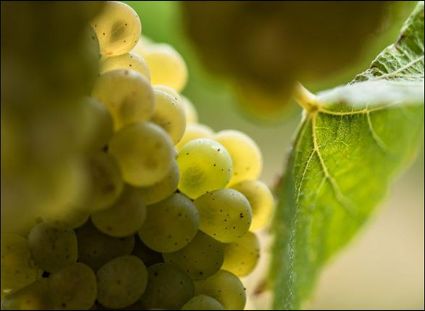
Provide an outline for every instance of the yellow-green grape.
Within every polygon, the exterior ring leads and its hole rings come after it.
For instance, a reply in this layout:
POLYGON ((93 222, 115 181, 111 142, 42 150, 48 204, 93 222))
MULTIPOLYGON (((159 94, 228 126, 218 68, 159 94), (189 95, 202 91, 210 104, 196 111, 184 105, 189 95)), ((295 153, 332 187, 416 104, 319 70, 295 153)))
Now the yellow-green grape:
POLYGON ((26 239, 16 234, 10 233, 1 233, 1 295, 5 294, 7 295, 17 291, 36 281, 41 275, 42 271, 36 266, 31 257, 31 253, 26 239))
POLYGON ((148 187, 139 187, 135 188, 142 198, 143 202, 147 205, 153 204, 158 202, 166 198, 176 191, 179 179, 179 173, 177 163, 173 159, 171 168, 165 177, 158 182, 148 187))
POLYGON ((141 228, 146 217, 146 207, 141 196, 137 191, 130 187, 126 187, 117 202, 110 208, 92 214, 91 219, 95 227, 100 231, 108 235, 115 237, 122 237, 129 236, 136 233, 141 228))
POLYGON ((193 123, 197 123, 198 121, 198 114, 196 109, 191 101, 186 97, 182 95, 180 95, 182 100, 182 104, 183 104, 186 115, 186 120, 188 124, 193 123))
POLYGON ((144 121, 148 119, 152 116, 154 109, 154 95, 153 90, 147 78, 135 71, 124 69, 116 69, 102 74, 97 80, 91 95, 107 106, 112 116, 115 130, 119 129, 125 125, 140 121, 144 121))
POLYGON ((1 310, 53 310, 53 305, 51 301, 52 295, 50 289, 50 284, 48 278, 41 278, 22 289, 12 294, 2 297, 1 302, 1 310))
POLYGON ((49 272, 56 272, 69 265, 77 261, 78 251, 76 233, 72 230, 63 230, 55 228, 45 223, 40 223, 33 227, 28 237, 28 243, 35 263, 42 269, 49 272))
POLYGON ((261 173, 262 167, 262 156, 260 150, 255 142, 248 136, 241 132, 233 130, 224 130, 226 131, 221 131, 215 135, 214 139, 223 145, 229 153, 233 162, 233 175, 228 185, 232 185, 245 180, 253 180, 258 178, 261 173))
POLYGON ((247 198, 250 203, 252 210, 252 223, 250 229, 254 231, 264 228, 270 222, 274 206, 274 199, 272 194, 270 190, 263 182, 256 180, 250 181, 245 181, 235 185, 231 187, 240 192, 247 198))
POLYGON ((105 264, 97 271, 98 287, 98 291, 97 298, 101 305, 108 308, 120 309, 134 304, 142 295, 145 291, 148 280, 148 272, 143 262, 138 257, 129 255, 116 258, 105 264))
POLYGON ((183 89, 186 84, 188 77, 188 73, 186 65, 182 57, 174 48, 167 44, 153 44, 145 47, 142 52, 150 70, 151 76, 151 81, 153 85, 161 84, 162 85, 166 85, 174 89, 179 92, 183 89))
POLYGON ((185 273, 171 265, 164 263, 159 263, 148 267, 149 281, 145 292, 141 299, 141 303, 145 309, 167 309, 176 310, 181 308, 194 294, 194 286, 192 280, 185 273))
POLYGON ((155 45, 155 43, 149 38, 143 35, 139 38, 139 39, 137 43, 133 49, 132 48, 132 53, 133 53, 139 56, 143 56, 144 52, 145 49, 150 46, 155 45))
POLYGON ((115 133, 110 142, 109 147, 109 151, 118 161, 124 180, 132 186, 150 186, 158 182, 164 178, 170 170, 175 154, 172 142, 165 131, 160 127, 150 122, 139 122, 127 126, 115 133))
POLYGON ((144 224, 139 232, 140 239, 150 248, 159 252, 174 252, 186 246, 195 236, 198 230, 199 224, 199 213, 191 200, 180 194, 174 194, 165 200, 147 207, 147 217, 144 224))
POLYGON ((166 131, 171 138, 175 145, 179 141, 184 133, 186 125, 186 119, 185 115, 184 108, 181 103, 181 100, 178 94, 173 95, 173 94, 162 89, 154 86, 155 102, 155 109, 151 121, 160 126, 166 131))
POLYGON ((128 53, 136 44, 141 34, 141 25, 140 20, 136 12, 131 7, 124 3, 116 1, 107 1, 105 6, 101 12, 91 21, 91 25, 95 31, 98 39, 102 56, 107 57, 128 53))
POLYGON ((182 310, 224 310, 223 306, 215 299, 209 296, 203 295, 199 295, 195 296, 186 303, 181 309, 182 310))
POLYGON ((224 270, 220 270, 214 275, 205 280, 195 282, 195 294, 202 294, 207 295, 219 301, 226 310, 243 310, 246 302, 246 294, 245 289, 239 278, 232 273, 224 270))
POLYGON ((97 284, 96 275, 90 267, 82 263, 74 263, 57 272, 50 275, 48 279, 51 293, 51 300, 53 307, 52 309, 59 310, 89 310, 94 304, 96 299, 97 289, 97 284))
POLYGON ((126 69, 133 70, 139 73, 144 76, 150 81, 150 72, 145 61, 142 56, 138 55, 134 53, 126 53, 126 54, 110 57, 102 60, 100 66, 100 73, 104 73, 110 71, 118 69, 126 69))
POLYGON ((180 177, 178 189, 186 195, 193 199, 197 198, 207 192, 226 187, 232 175, 232 160, 226 149, 219 143, 213 140, 205 138, 201 138, 193 140, 186 144, 179 152, 177 158, 177 162, 179 167, 180 177))
POLYGON ((224 249, 224 260, 222 269, 229 271, 233 273, 238 276, 245 276, 249 274, 253 271, 257 264, 260 256, 260 247, 258 239, 256 235, 251 232, 247 232, 245 235, 231 243, 227 244, 224 249))
POLYGON ((192 279, 197 280, 204 279, 216 273, 221 267, 223 263, 224 253, 224 245, 205 234, 199 231, 193 240, 183 248, 175 252, 163 254, 164 261, 177 267, 186 272, 192 279))
POLYGON ((85 105, 86 113, 88 114, 89 126, 91 126, 90 134, 90 138, 87 144, 87 149, 90 151, 99 151, 105 146, 112 136, 113 132, 113 122, 112 117, 108 110, 104 105, 94 98, 90 97, 85 99, 85 105))
POLYGON ((89 220, 85 225, 77 229, 76 231, 78 242, 78 260, 86 264, 96 271, 107 262, 117 257, 131 254, 134 248, 135 242, 134 236, 132 236, 121 238, 117 238, 106 235, 97 230, 89 220))
POLYGON ((175 146, 178 152, 179 151, 184 147, 185 143, 186 144, 190 141, 200 138, 212 138, 213 134, 213 132, 211 128, 202 124, 188 124, 186 127, 185 133, 184 134, 180 141, 175 146))
POLYGON ((219 241, 226 243, 232 242, 241 237, 248 232, 252 219, 252 214, 250 205, 247 199, 238 191, 231 189, 222 189, 207 193, 195 200, 194 202, 200 214, 200 230, 218 240, 219 241))
POLYGON ((65 208, 58 208, 42 216, 43 221, 53 227, 60 229, 74 229, 83 225, 88 219, 90 215, 89 208, 85 207, 75 206, 71 205, 65 208))
POLYGON ((89 203, 90 210, 93 212, 99 211, 110 207, 119 197, 123 189, 124 184, 121 175, 120 169, 117 162, 114 157, 106 153, 99 151, 91 156, 89 159, 88 166, 91 181, 91 185, 89 203))
POLYGON ((161 253, 155 251, 146 246, 140 239, 141 238, 135 238, 135 244, 134 249, 132 253, 132 255, 136 256, 142 260, 147 267, 157 263, 161 263, 163 262, 163 258, 161 253))

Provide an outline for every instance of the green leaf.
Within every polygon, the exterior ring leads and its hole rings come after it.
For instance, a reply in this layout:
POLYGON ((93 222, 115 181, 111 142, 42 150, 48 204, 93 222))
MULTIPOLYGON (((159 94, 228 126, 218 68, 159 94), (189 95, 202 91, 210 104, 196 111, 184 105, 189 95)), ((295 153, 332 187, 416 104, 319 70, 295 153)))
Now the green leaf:
POLYGON ((321 93, 308 111, 304 111, 303 118, 294 141, 282 182, 278 190, 279 202, 273 226, 274 240, 270 278, 273 284, 275 309, 299 309, 311 293, 323 266, 337 251, 347 244, 369 218, 385 195, 392 181, 414 158, 423 133, 424 71, 423 45, 424 33, 424 4, 420 1, 411 16, 406 22, 396 43, 388 47, 377 57, 368 70, 357 76, 351 84, 321 93))

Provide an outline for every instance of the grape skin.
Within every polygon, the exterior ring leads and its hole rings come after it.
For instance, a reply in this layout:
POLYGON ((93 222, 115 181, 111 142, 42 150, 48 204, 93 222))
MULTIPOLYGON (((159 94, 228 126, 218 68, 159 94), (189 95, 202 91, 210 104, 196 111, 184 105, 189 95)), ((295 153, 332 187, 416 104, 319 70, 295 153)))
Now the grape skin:
POLYGON ((100 74, 110 71, 118 69, 124 69, 133 70, 139 73, 145 77, 150 81, 150 72, 148 67, 145 61, 142 56, 130 52, 125 54, 107 58, 101 61, 100 67, 101 65, 100 74))
POLYGON ((204 295, 199 295, 195 296, 186 303, 181 309, 182 310, 224 310, 223 306, 215 299, 211 297, 204 295))
POLYGON ((212 129, 207 126, 200 124, 187 124, 185 132, 183 136, 180 140, 175 146, 177 151, 180 152, 183 147, 189 142, 196 139, 201 138, 211 138, 213 137, 213 133, 212 129))

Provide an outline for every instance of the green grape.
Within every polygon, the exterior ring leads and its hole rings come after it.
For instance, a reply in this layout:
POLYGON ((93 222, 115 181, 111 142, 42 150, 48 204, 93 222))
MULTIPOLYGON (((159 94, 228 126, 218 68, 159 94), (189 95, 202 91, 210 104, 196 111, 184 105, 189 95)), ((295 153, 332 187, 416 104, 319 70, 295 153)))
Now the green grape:
POLYGON ((53 309, 70 310, 86 310, 92 307, 95 303, 97 291, 97 285, 96 276, 92 269, 83 263, 74 263, 57 272, 50 275, 48 279, 50 288, 52 294, 51 298, 53 306, 53 309))
POLYGON ((121 238, 117 238, 106 235, 97 230, 89 220, 85 225, 77 229, 76 231, 78 242, 78 249, 79 261, 86 264, 96 271, 107 262, 117 257, 131 254, 134 248, 135 241, 134 236, 132 236, 121 238))
POLYGON ((116 1, 107 1, 104 9, 90 22, 97 35, 99 42, 101 54, 106 57, 110 57, 127 53, 136 45, 141 33, 141 25, 140 20, 136 12, 131 7, 124 3, 116 1))
POLYGON ((271 221, 274 205, 274 199, 272 194, 270 190, 263 182, 256 180, 250 181, 245 181, 235 185, 231 187, 240 192, 247 198, 250 203, 252 210, 252 223, 250 229, 254 231, 264 228, 271 221))
POLYGON ((88 208, 84 208, 76 206, 71 205, 66 208, 60 209, 59 208, 49 213, 42 216, 43 221, 49 225, 58 229, 63 229, 68 230, 77 228, 83 225, 88 219, 90 215, 90 212, 88 208))
POLYGON ((177 267, 186 272, 192 279, 197 280, 204 279, 216 273, 221 267, 223 263, 224 253, 224 245, 205 234, 199 231, 190 243, 183 248, 175 252, 163 254, 164 261, 177 267))
POLYGON ((247 199, 238 191, 231 189, 222 189, 207 193, 195 200, 194 202, 200 214, 200 230, 217 240, 226 243, 232 242, 238 238, 242 237, 249 229, 252 219, 252 213, 250 205, 247 199))
POLYGON ((136 191, 130 187, 126 187, 117 202, 110 208, 92 214, 91 219, 95 227, 100 231, 108 235, 115 237, 125 237, 136 233, 141 228, 146 217, 146 208, 141 195, 136 191))
POLYGON ((169 264, 163 263, 159 263, 148 267, 149 281, 145 292, 141 299, 142 306, 146 309, 178 309, 182 307, 186 301, 187 301, 194 295, 194 286, 192 280, 183 272, 169 264))
POLYGON ((181 309, 182 310, 224 310, 223 306, 215 299, 211 297, 204 295, 199 295, 195 296, 186 303, 181 309))
POLYGON ((41 275, 42 271, 37 267, 35 265, 31 257, 31 253, 26 239, 16 234, 10 233, 1 233, 1 294, 10 294, 25 287, 38 279, 41 275))
POLYGON ((97 273, 98 285, 98 300, 104 307, 117 309, 129 306, 135 303, 142 295, 145 291, 148 280, 148 272, 143 262, 138 257, 129 255, 116 258, 107 263, 100 268, 97 273))
POLYGON ((180 95, 182 100, 182 104, 183 104, 186 116, 186 120, 188 124, 195 123, 199 122, 198 121, 198 114, 196 109, 191 101, 186 97, 182 95, 180 95))
POLYGON ((261 151, 253 140, 242 132, 231 130, 224 130, 226 131, 221 131, 215 135, 214 139, 223 145, 227 150, 232 158, 233 168, 233 174, 229 184, 230 185, 246 180, 253 180, 258 178, 262 169, 262 158, 261 151))
POLYGON ((6 296, 2 297, 1 306, 1 310, 53 310, 53 305, 51 299, 53 296, 51 292, 49 281, 47 278, 41 278, 31 284, 16 292, 6 296))
POLYGON ((179 173, 177 163, 173 159, 171 168, 165 177, 158 182, 148 187, 141 187, 135 188, 142 197, 143 201, 146 205, 150 205, 158 202, 166 198, 176 191, 179 179, 179 173))
POLYGON ((90 123, 91 128, 90 132, 91 132, 90 138, 87 144, 89 151, 100 151, 108 142, 112 136, 113 132, 113 121, 111 116, 109 112, 105 106, 94 98, 88 97, 85 101, 85 108, 87 112, 90 123))
POLYGON ((141 238, 135 238, 135 244, 134 249, 132 253, 132 255, 136 256, 142 260, 147 267, 157 263, 161 263, 163 262, 163 258, 161 253, 155 251, 146 246, 140 239, 141 238))
POLYGON ((147 217, 144 224, 139 232, 140 239, 150 248, 159 252, 174 252, 186 246, 196 235, 199 225, 199 215, 197 210, 191 200, 180 194, 174 194, 165 200, 147 207, 147 217))
POLYGON ((180 96, 177 93, 164 90, 164 87, 154 87, 155 101, 155 110, 153 115, 151 121, 157 124, 163 128, 168 134, 171 138, 175 145, 181 139, 184 133, 186 125, 186 120, 184 108, 181 102, 180 96))
POLYGON ((186 84, 188 77, 187 67, 182 57, 174 48, 167 44, 151 44, 142 49, 142 54, 147 63, 151 73, 151 81, 153 85, 165 85, 170 87, 179 92, 183 89, 186 84))
POLYGON ((119 197, 123 189, 124 184, 121 175, 120 169, 114 157, 106 153, 100 151, 90 156, 88 163, 88 167, 90 175, 91 183, 90 195, 88 203, 92 212, 103 210, 112 206, 119 197))
POLYGON ((260 256, 260 246, 259 241, 256 235, 251 232, 247 232, 245 235, 231 243, 227 244, 224 249, 224 260, 222 269, 226 270, 233 273, 238 276, 245 276, 249 274, 253 271, 257 264, 260 256))
POLYGON ((203 138, 193 140, 186 144, 178 153, 177 162, 179 167, 180 177, 178 188, 181 192, 193 199, 197 198, 205 193, 218 189, 223 188, 228 184, 232 175, 232 160, 226 149, 219 143, 210 139, 203 138))
POLYGON ((154 111, 154 95, 153 90, 147 78, 135 71, 124 69, 117 69, 101 74, 97 81, 92 92, 92 96, 96 98, 106 106, 112 116, 115 130, 122 128, 125 125, 140 121, 148 120, 152 115, 154 111))
POLYGON ((171 140, 162 128, 150 122, 139 122, 127 126, 115 133, 111 140, 109 147, 109 151, 117 160, 120 166, 124 180, 132 186, 150 186, 158 182, 164 178, 170 170, 175 153, 171 140))
POLYGON ((180 141, 175 146, 177 151, 180 152, 181 149, 190 141, 200 138, 212 138, 213 136, 213 132, 211 128, 202 124, 187 124, 186 129, 184 134, 180 141))
POLYGON ((144 76, 150 81, 150 72, 145 61, 142 56, 138 55, 134 53, 127 53, 125 54, 107 58, 102 60, 100 66, 100 73, 104 73, 110 71, 118 69, 126 69, 133 70, 139 73, 144 76))
POLYGON ((195 284, 195 294, 202 294, 207 295, 215 299, 221 303, 226 310, 243 310, 246 302, 246 294, 245 289, 239 278, 232 273, 224 270, 220 270, 214 275, 205 280, 197 281, 195 284))
POLYGON ((72 230, 63 230, 55 228, 45 223, 40 223, 33 227, 28 237, 28 241, 32 256, 36 264, 42 269, 49 272, 55 272, 77 261, 78 253, 77 240, 75 232, 72 230))

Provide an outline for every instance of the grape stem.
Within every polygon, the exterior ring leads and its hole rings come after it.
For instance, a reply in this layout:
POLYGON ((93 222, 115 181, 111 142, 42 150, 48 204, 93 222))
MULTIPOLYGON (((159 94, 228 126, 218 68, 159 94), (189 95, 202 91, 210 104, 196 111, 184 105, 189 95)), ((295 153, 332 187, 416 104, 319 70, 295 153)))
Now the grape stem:
POLYGON ((293 95, 297 103, 309 113, 311 113, 318 110, 318 102, 316 96, 304 87, 301 83, 297 82, 295 88, 293 95))

